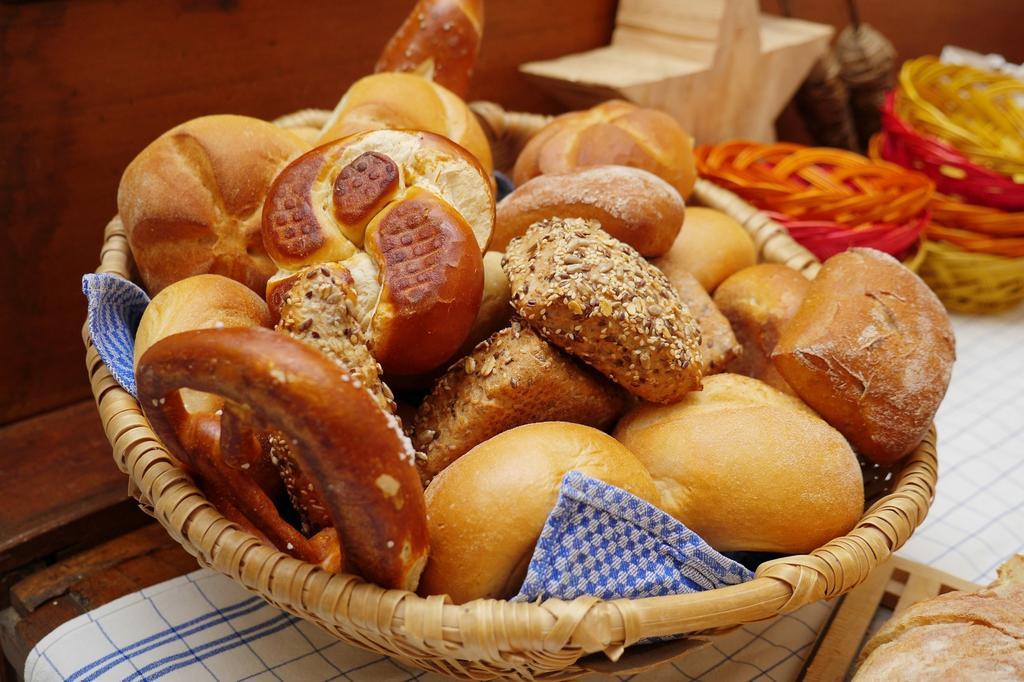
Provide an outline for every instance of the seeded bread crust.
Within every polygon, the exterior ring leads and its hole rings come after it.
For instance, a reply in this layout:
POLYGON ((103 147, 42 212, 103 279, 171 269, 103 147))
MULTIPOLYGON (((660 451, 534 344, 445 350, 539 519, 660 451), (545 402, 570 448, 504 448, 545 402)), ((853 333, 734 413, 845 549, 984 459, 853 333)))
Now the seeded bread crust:
POLYGON ((567 357, 521 322, 514 319, 511 326, 497 332, 448 370, 422 403, 412 423, 412 442, 420 455, 417 464, 425 484, 446 467, 478 444, 502 432, 524 424, 548 421, 567 421, 602 428, 609 426, 626 408, 626 399, 622 391, 598 374, 567 357))
POLYGON ((286 295, 277 329, 316 348, 346 369, 354 381, 361 382, 385 412, 394 413, 396 408, 393 395, 381 379, 381 368, 368 349, 366 337, 358 319, 356 295, 352 275, 343 267, 331 264, 307 268, 290 288, 286 295))
POLYGON ((728 365, 742 354, 743 350, 738 341, 728 320, 715 304, 695 276, 687 272, 679 270, 666 275, 680 299, 685 303, 697 321, 701 334, 701 351, 703 375, 706 376, 724 371, 728 365))
POLYGON ((674 403, 701 386, 701 335, 697 323, 666 277, 631 247, 607 235, 595 221, 555 218, 534 223, 526 233, 510 243, 502 264, 510 283, 513 307, 544 338, 586 362, 643 400, 661 403, 674 403))

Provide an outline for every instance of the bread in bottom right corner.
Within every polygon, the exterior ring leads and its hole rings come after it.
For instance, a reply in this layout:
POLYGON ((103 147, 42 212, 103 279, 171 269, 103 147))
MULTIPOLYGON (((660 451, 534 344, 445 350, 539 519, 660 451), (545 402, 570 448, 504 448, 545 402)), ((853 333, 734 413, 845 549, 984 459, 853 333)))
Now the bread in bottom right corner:
POLYGON ((869 641, 862 651, 854 682, 892 682, 963 681, 1006 682, 1024 680, 1024 555, 1018 554, 1000 567, 998 579, 990 586, 974 592, 951 592, 916 604, 892 619, 869 641))

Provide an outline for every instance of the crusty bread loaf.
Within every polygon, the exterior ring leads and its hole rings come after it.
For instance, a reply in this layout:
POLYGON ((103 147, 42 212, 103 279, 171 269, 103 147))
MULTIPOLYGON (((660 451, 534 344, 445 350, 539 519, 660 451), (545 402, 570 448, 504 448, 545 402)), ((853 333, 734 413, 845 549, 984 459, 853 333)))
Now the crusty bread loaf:
POLYGON ((605 433, 586 426, 561 422, 547 422, 519 426, 483 442, 435 477, 425 492, 431 553, 420 587, 420 594, 448 594, 456 604, 479 598, 509 598, 520 588, 541 530, 556 501, 561 480, 572 469, 621 488, 656 505, 660 499, 651 477, 633 454, 605 433))
POLYGON ((419 75, 404 73, 378 73, 363 78, 352 85, 341 99, 320 134, 318 145, 358 133, 374 130, 391 129, 422 130, 448 138, 474 155, 489 177, 494 168, 489 144, 477 119, 462 99, 443 86, 419 75))
POLYGON ((427 481, 478 444, 506 430, 523 424, 547 421, 564 421, 605 428, 621 415, 627 405, 623 391, 602 376, 566 356, 518 320, 513 320, 510 326, 498 332, 449 369, 423 401, 412 424, 412 442, 425 458, 417 461, 423 480, 427 481))
POLYGON ((711 208, 699 207, 689 207, 687 211, 684 225, 668 252, 652 261, 656 266, 671 277, 675 272, 684 271, 694 275, 707 292, 713 293, 719 284, 736 271, 754 265, 758 259, 752 239, 742 225, 726 214, 711 208))
POLYGON ((309 147, 301 138, 266 121, 242 116, 220 115, 195 118, 166 132, 140 152, 124 171, 118 190, 118 208, 139 273, 151 296, 179 279, 207 272, 231 277, 262 295, 267 280, 276 269, 264 250, 260 228, 260 210, 273 179, 288 162, 309 147))
POLYGON ((482 38, 484 14, 484 0, 419 0, 401 26, 389 41, 375 66, 375 72, 413 72, 425 76, 449 89, 462 98, 466 96, 482 38))
POLYGON ((1024 555, 1017 554, 999 569, 999 578, 990 586, 975 592, 955 591, 915 604, 892 618, 862 649, 854 682, 1010 682, 1024 679, 1024 555))
POLYGON ((642 399, 657 402, 673 402, 701 385, 700 333, 696 323, 665 277, 629 246, 607 235, 596 223, 577 219, 553 219, 534 224, 524 236, 511 241, 503 264, 512 292, 512 303, 519 315, 551 342, 584 361, 642 399))
POLYGON ((693 140, 670 115, 658 110, 645 108, 620 100, 611 100, 584 111, 570 112, 557 117, 530 139, 518 157, 513 172, 516 185, 521 185, 531 178, 544 174, 562 174, 581 167, 615 164, 640 168, 651 172, 668 182, 686 199, 691 193, 696 176, 693 140))
POLYGON ((729 321, 743 352, 728 364, 727 371, 757 378, 782 391, 793 394, 793 390, 771 362, 770 356, 778 341, 784 326, 796 313, 810 285, 809 280, 798 272, 783 265, 764 263, 745 268, 733 274, 715 289, 714 302, 729 321))
POLYGON ((683 225, 684 203, 678 192, 664 180, 645 170, 624 166, 610 165, 581 168, 565 174, 546 174, 534 178, 517 188, 498 204, 494 235, 491 242, 491 249, 504 251, 509 241, 525 233, 531 224, 547 218, 578 218, 596 220, 606 232, 636 249, 643 257, 659 256, 669 249, 683 225))
POLYGON ((796 315, 788 322, 772 354, 772 361, 797 394, 843 434, 863 455, 881 464, 897 460, 918 445, 926 433, 949 384, 956 346, 949 318, 937 297, 917 276, 892 257, 877 250, 857 248, 836 255, 827 260, 812 283, 796 315))
POLYGON ((701 336, 701 354, 703 374, 707 375, 724 371, 743 351, 738 342, 729 322, 694 276, 684 270, 672 270, 670 275, 666 275, 680 299, 687 307, 697 322, 701 336))
POLYGON ((651 472, 662 498, 661 506, 720 551, 808 552, 849 531, 864 512, 863 478, 856 456, 843 437, 798 400, 751 378, 730 374, 718 374, 705 378, 703 391, 688 394, 682 401, 670 406, 639 405, 621 420, 614 434, 651 472))

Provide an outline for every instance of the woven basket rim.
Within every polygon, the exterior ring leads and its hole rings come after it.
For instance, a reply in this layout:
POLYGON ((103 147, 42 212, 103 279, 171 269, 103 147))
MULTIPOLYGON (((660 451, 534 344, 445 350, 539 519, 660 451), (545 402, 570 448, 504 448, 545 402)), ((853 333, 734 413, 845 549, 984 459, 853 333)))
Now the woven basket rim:
MULTIPOLYGON (((98 355, 86 326, 83 330, 87 368, 105 432, 113 448, 116 463, 129 477, 131 493, 200 564, 216 569, 274 605, 326 627, 338 638, 413 662, 421 667, 456 674, 503 673, 517 670, 574 675, 587 670, 577 664, 581 656, 601 651, 615 661, 628 646, 642 639, 666 635, 695 635, 765 619, 852 589, 905 542, 924 519, 933 499, 937 475, 934 424, 919 446, 900 463, 891 491, 872 505, 851 532, 806 555, 794 555, 761 564, 753 581, 704 592, 639 599, 600 600, 592 597, 525 604, 485 599, 454 606, 441 596, 421 597, 409 592, 385 590, 348 574, 330 574, 266 545, 222 516, 173 460, 150 427, 135 399, 118 385, 98 355)), ((813 275, 819 264, 778 225, 728 191, 698 179, 697 194, 709 205, 738 202, 732 214, 753 231, 764 261, 782 262, 813 275)), ((124 228, 116 217, 107 227, 98 271, 130 278, 131 257, 124 228)))

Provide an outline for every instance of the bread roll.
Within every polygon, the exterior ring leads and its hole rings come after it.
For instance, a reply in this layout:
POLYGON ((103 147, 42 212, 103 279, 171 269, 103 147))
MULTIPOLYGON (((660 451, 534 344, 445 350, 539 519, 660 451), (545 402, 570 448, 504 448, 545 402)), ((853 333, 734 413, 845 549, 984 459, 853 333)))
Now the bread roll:
POLYGON ((694 317, 700 330, 701 339, 700 350, 703 374, 707 375, 723 371, 742 351, 729 322, 716 306, 708 294, 693 275, 681 270, 674 270, 668 278, 679 297, 694 317))
POLYGON ((578 219, 553 219, 534 224, 525 235, 510 242, 503 266, 509 278, 514 309, 546 339, 584 361, 637 396, 655 402, 673 402, 701 385, 700 332, 693 318, 663 275, 629 246, 607 235, 595 222, 578 219))
POLYGON ((572 469, 616 486, 657 505, 660 497, 650 476, 634 455, 611 437, 593 428, 562 422, 547 422, 517 427, 483 442, 435 477, 425 492, 431 553, 420 584, 419 594, 448 594, 456 604, 479 598, 507 598, 515 595, 521 585, 545 521, 556 502, 562 477, 572 469))
POLYGON ((684 199, 690 196, 696 176, 693 140, 670 115, 658 110, 643 108, 621 100, 606 101, 588 110, 572 112, 558 116, 534 136, 526 145, 515 163, 514 180, 517 186, 536 176, 544 174, 562 174, 582 167, 614 164, 640 168, 654 173, 674 187, 684 199))
POLYGON ((427 481, 479 443, 517 425, 543 421, 565 421, 603 428, 608 426, 625 411, 626 400, 623 392, 599 374, 569 358, 518 320, 513 320, 511 326, 496 333, 446 372, 423 401, 412 424, 412 440, 415 448, 425 456, 417 462, 423 479, 427 481))
POLYGON ((798 395, 844 435, 865 456, 880 464, 896 461, 918 445, 926 433, 949 384, 955 353, 954 335, 948 316, 938 298, 917 276, 892 257, 874 249, 856 248, 834 256, 824 263, 795 316, 786 326, 772 354, 773 363, 798 395))
POLYGON ((510 298, 511 294, 508 279, 500 265, 504 254, 496 251, 488 251, 483 258, 484 280, 483 295, 477 316, 463 345, 454 357, 460 357, 469 353, 477 344, 491 336, 495 332, 507 326, 512 313, 510 298))
POLYGON ((687 209, 686 219, 682 229, 668 252, 652 261, 660 269, 671 278, 678 270, 693 274, 708 293, 713 293, 717 286, 733 273, 756 263, 757 255, 752 239, 742 225, 728 215, 717 210, 703 207, 692 207, 687 209))
POLYGON ((466 97, 482 36, 484 8, 483 0, 419 0, 396 33, 392 36, 375 66, 375 72, 413 72, 425 76, 451 90, 460 97, 466 97))
POLYGON ((773 365, 770 358, 785 325, 796 313, 810 285, 809 280, 798 272, 783 265, 764 263, 740 270, 721 283, 715 291, 714 302, 728 320, 743 350, 728 366, 727 371, 759 379, 779 390, 792 394, 793 390, 773 365))
POLYGON ((1024 555, 1018 554, 1000 568, 998 579, 991 585, 976 592, 953 591, 915 604, 892 618, 862 649, 853 682, 1011 682, 1024 679, 1024 555))
POLYGON ((352 85, 339 102, 321 133, 317 144, 322 144, 355 134, 373 130, 390 129, 422 130, 446 137, 469 151, 480 163, 489 178, 494 169, 490 147, 477 119, 462 99, 441 85, 419 75, 404 73, 378 73, 363 78, 352 85))
POLYGON ((547 218, 578 218, 596 220, 606 232, 635 248, 640 254, 649 257, 661 255, 672 245, 683 223, 684 204, 679 194, 671 185, 652 173, 636 168, 612 165, 583 168, 564 174, 552 174, 535 177, 516 189, 498 204, 494 236, 490 247, 503 252, 510 240, 523 234, 531 224, 547 218))
POLYGON ((864 507, 863 481, 857 458, 844 438, 802 403, 754 379, 732 374, 719 374, 705 378, 703 391, 688 394, 681 402, 668 406, 640 405, 621 420, 614 434, 649 470, 662 497, 661 507, 721 551, 808 552, 849 531, 860 518, 864 507))
POLYGON ((291 160, 309 147, 301 138, 270 123, 245 116, 218 115, 194 119, 169 130, 144 149, 126 168, 118 188, 118 208, 135 262, 150 295, 154 295, 172 283, 193 275, 211 273, 233 278, 262 295, 268 278, 277 270, 264 250, 260 228, 260 210, 273 178, 291 160))

